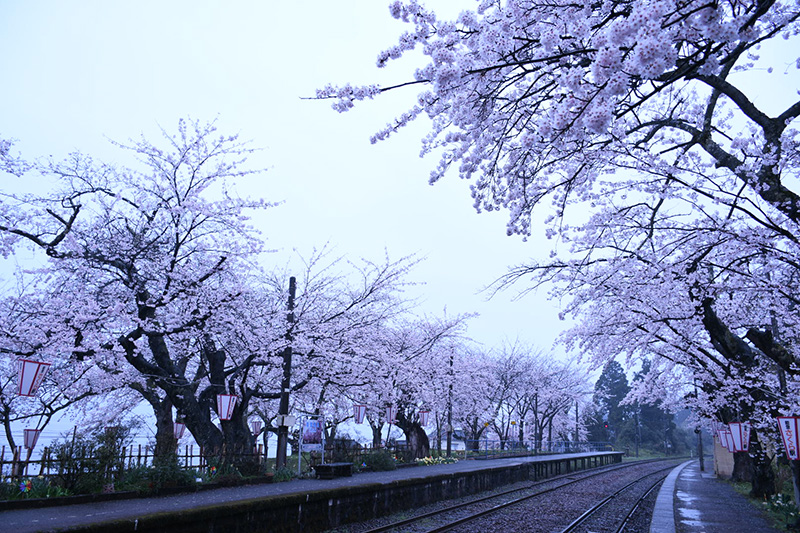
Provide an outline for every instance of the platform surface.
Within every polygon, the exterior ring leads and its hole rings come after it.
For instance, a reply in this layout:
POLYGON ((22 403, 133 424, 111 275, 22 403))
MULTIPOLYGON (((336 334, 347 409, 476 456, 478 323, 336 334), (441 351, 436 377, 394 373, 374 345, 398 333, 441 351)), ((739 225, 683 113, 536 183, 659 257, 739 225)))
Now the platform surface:
POLYGON ((223 488, 211 490, 173 495, 20 510, 4 511, 0 513, 0 532, 30 533, 42 531, 56 531, 102 523, 114 520, 134 520, 144 515, 204 507, 227 502, 236 502, 298 493, 305 494, 319 490, 375 484, 388 484, 398 480, 417 479, 443 474, 511 466, 517 464, 557 459, 591 457, 603 452, 558 455, 547 455, 501 459, 460 461, 454 464, 448 464, 402 468, 392 471, 360 473, 351 477, 338 477, 330 480, 300 479, 286 482, 223 488))
POLYGON ((745 496, 737 492, 731 485, 715 477, 713 470, 709 471, 711 461, 706 461, 706 471, 701 473, 698 460, 693 460, 676 467, 666 479, 659 492, 649 533, 774 533, 780 530, 771 526, 764 513, 745 496))

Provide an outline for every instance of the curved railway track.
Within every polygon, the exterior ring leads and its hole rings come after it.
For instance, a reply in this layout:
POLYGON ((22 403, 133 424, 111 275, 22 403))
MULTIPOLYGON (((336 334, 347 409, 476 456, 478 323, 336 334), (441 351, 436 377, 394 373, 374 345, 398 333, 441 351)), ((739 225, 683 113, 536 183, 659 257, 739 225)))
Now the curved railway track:
POLYGON ((471 499, 374 527, 353 524, 348 530, 357 533, 412 532, 436 533, 448 531, 522 531, 531 532, 539 530, 551 532, 561 530, 565 533, 595 530, 624 532, 636 510, 644 499, 656 488, 671 469, 678 464, 675 460, 654 460, 611 466, 589 471, 576 472, 471 499), (568 514, 563 509, 554 511, 548 509, 554 501, 567 504, 568 514), (620 524, 608 528, 609 516, 620 524), (615 480, 611 489, 608 485, 611 479, 615 480), (620 511, 620 506, 627 506, 626 511, 620 511), (541 520, 545 515, 548 519, 545 524, 541 520), (562 523, 555 525, 553 518, 557 524, 559 517, 562 523), (666 462, 670 463, 667 468, 662 465, 666 462))
POLYGON ((627 484, 588 509, 580 516, 563 529, 560 533, 570 533, 596 531, 613 531, 617 533, 623 533, 631 522, 633 515, 656 488, 661 484, 668 474, 675 467, 672 466, 643 476, 627 484), (621 499, 628 495, 627 502, 621 499), (630 501, 632 495, 634 499, 632 505, 630 501), (640 492, 643 486, 645 492, 640 492), (614 502, 619 505, 613 506, 614 502))

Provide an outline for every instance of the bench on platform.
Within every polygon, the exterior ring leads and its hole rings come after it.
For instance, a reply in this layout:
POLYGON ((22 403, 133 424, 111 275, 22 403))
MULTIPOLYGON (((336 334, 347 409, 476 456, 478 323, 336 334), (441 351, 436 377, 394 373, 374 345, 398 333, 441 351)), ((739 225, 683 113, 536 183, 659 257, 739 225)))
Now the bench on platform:
POLYGON ((346 462, 342 462, 338 463, 332 463, 315 465, 314 468, 317 478, 322 479, 332 479, 335 477, 348 477, 352 476, 352 463, 346 462))

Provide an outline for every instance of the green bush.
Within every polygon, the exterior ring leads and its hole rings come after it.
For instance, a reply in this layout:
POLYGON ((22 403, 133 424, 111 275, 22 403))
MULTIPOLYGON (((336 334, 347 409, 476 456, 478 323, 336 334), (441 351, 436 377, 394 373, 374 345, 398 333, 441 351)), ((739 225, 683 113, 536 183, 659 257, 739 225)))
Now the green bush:
POLYGON ((130 442, 130 427, 118 426, 111 428, 105 428, 88 435, 67 435, 53 445, 51 456, 57 468, 57 485, 71 492, 79 494, 97 493, 107 486, 115 484, 121 478, 123 469, 122 458, 122 450, 130 442))
POLYGON ((165 488, 183 488, 195 486, 198 475, 194 471, 182 469, 177 460, 177 456, 173 456, 171 460, 163 459, 151 467, 140 467, 128 470, 116 485, 117 490, 135 491, 146 494, 157 493, 165 488))
POLYGON ((289 467, 283 467, 274 471, 273 482, 281 482, 288 481, 292 480, 295 476, 295 470, 289 467))
POLYGON ((388 452, 384 450, 375 450, 362 457, 363 465, 374 471, 386 471, 395 470, 397 467, 394 457, 388 452))

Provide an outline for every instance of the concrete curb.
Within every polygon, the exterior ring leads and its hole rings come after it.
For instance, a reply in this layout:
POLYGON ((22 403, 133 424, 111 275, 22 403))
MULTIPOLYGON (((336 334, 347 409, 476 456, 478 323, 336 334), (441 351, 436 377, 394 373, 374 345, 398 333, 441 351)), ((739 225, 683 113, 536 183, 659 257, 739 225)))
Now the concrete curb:
POLYGON ((688 461, 676 467, 672 470, 665 480, 660 489, 656 501, 650 527, 650 533, 676 533, 674 506, 675 492, 676 482, 682 470, 694 461, 688 461))

